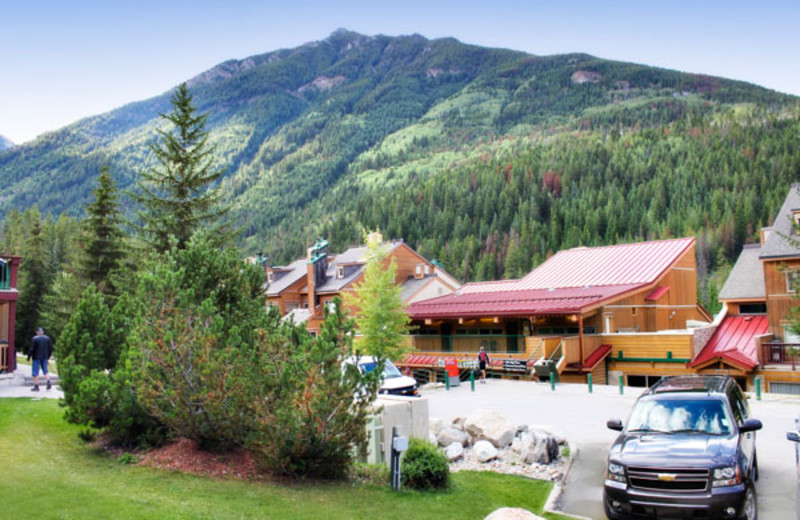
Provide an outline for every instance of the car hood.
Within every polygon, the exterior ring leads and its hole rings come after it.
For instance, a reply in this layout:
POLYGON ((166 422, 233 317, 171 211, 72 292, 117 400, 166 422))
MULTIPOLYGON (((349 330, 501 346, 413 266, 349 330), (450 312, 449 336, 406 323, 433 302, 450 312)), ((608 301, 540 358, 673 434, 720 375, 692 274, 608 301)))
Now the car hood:
POLYGON ((416 385, 416 381, 414 378, 406 376, 402 376, 400 377, 396 377, 385 379, 381 381, 381 390, 392 390, 397 389, 404 388, 416 385))
POLYGON ((738 440, 736 435, 724 436, 693 434, 635 433, 631 434, 624 433, 620 434, 609 452, 609 458, 627 465, 660 466, 672 466, 676 465, 691 466, 725 465, 734 463, 738 440))

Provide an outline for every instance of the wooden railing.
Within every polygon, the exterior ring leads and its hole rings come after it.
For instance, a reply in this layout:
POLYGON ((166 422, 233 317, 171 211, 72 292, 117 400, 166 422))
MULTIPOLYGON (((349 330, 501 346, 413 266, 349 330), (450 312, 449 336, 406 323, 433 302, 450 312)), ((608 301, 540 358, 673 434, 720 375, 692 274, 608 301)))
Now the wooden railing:
POLYGON ((434 354, 463 352, 476 353, 482 345, 487 352, 501 354, 517 354, 526 355, 528 350, 528 337, 520 335, 410 335, 410 342, 411 351, 419 353, 429 353, 434 354))
POLYGON ((793 371, 795 371, 800 363, 800 344, 776 343, 765 343, 761 345, 762 351, 761 361, 765 365, 791 365, 793 371))

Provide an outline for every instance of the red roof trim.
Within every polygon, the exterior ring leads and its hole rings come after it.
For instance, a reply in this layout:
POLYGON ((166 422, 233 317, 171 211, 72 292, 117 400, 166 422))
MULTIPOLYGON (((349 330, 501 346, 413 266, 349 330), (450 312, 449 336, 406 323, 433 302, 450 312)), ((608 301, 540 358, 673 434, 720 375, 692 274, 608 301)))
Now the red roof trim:
POLYGON ((658 287, 646 296, 645 299, 647 301, 652 301, 654 302, 659 300, 663 296, 670 290, 670 286, 661 286, 663 287, 658 287))

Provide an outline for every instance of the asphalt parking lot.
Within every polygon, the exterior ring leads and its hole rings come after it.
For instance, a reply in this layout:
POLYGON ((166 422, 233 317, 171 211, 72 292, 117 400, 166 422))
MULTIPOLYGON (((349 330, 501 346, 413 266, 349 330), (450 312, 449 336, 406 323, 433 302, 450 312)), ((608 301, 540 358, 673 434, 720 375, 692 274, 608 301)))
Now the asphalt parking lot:
MULTIPOLYGON (((485 384, 476 383, 474 393, 468 383, 446 390, 442 388, 425 391, 423 395, 428 399, 430 416, 448 421, 478 409, 492 409, 506 415, 513 424, 536 424, 563 435, 577 454, 564 491, 562 508, 565 512, 595 519, 604 519, 601 497, 606 458, 609 448, 617 433, 606 428, 606 420, 613 418, 626 419, 633 402, 643 389, 625 387, 621 396, 618 386, 594 386, 591 395, 586 385, 557 384, 554 392, 548 383, 501 380, 490 380, 485 384)), ((763 520, 785 520, 797 518, 797 478, 794 443, 786 440, 785 433, 795 429, 794 419, 800 415, 800 397, 763 395, 760 401, 751 395, 750 403, 752 416, 762 421, 764 428, 758 432, 757 443, 760 477, 757 485, 759 517, 763 520)))

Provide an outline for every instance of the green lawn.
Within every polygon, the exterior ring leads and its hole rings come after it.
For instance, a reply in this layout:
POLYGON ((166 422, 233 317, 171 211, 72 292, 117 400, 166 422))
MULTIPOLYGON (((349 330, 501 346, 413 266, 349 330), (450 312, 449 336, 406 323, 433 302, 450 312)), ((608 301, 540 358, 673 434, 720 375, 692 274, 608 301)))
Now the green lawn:
POLYGON ((77 438, 78 428, 62 421, 62 411, 55 400, 36 400, 26 399, 0 399, 0 489, 2 518, 8 520, 39 519, 141 519, 145 520, 174 519, 368 519, 372 520, 393 519, 481 519, 495 509, 504 506, 525 508, 539 514, 551 488, 550 483, 489 473, 465 472, 454 474, 454 487, 447 492, 423 493, 409 491, 393 492, 386 486, 355 485, 346 483, 281 485, 217 480, 122 464, 97 451, 77 438))

